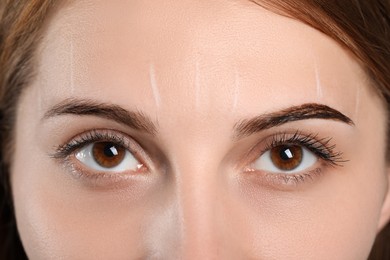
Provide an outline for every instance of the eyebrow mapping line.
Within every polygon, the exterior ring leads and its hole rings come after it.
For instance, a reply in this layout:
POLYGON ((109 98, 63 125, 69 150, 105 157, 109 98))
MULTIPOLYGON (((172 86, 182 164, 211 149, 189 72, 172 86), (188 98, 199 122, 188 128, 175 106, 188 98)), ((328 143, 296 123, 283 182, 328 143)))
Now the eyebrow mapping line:
POLYGON ((265 114, 249 119, 242 120, 235 124, 234 129, 234 138, 239 139, 256 133, 267 129, 285 124, 291 122, 310 119, 324 119, 337 121, 346 123, 346 124, 354 126, 355 124, 351 119, 340 112, 328 106, 320 104, 312 103, 309 103, 297 106, 294 106, 278 111, 265 114))
POLYGON ((154 64, 152 63, 151 62, 149 70, 150 78, 150 82, 154 98, 155 102, 155 103, 158 109, 160 107, 161 99, 157 83, 155 68, 154 64))
POLYGON ((233 109, 232 107, 233 113, 236 109, 238 104, 238 100, 240 92, 240 80, 239 75, 237 69, 235 69, 235 74, 234 72, 235 78, 235 85, 234 90, 233 105, 233 109))
POLYGON ((73 95, 75 91, 75 87, 74 70, 74 48, 73 37, 70 41, 70 53, 69 51, 70 58, 69 56, 70 62, 70 86, 71 94, 73 95))
POLYGON ((54 106, 47 111, 42 119, 45 120, 57 116, 65 115, 88 116, 95 116, 111 120, 127 126, 136 130, 142 131, 152 135, 156 135, 157 129, 156 124, 153 123, 151 119, 139 111, 128 111, 121 107, 116 105, 105 103, 100 102, 89 99, 77 99, 71 98, 65 100, 58 104, 54 106))
POLYGON ((354 118, 357 124, 359 114, 361 99, 361 90, 362 86, 360 84, 357 88, 355 99, 355 105, 354 118))
POLYGON ((315 75, 316 85, 316 89, 318 100, 319 100, 323 97, 322 86, 321 82, 320 77, 319 71, 317 63, 315 65, 315 75))

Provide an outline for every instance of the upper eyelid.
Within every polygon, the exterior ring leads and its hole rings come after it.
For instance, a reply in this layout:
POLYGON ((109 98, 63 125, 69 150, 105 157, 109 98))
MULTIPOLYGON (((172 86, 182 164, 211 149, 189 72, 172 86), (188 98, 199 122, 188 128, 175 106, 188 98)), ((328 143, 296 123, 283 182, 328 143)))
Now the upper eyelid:
MULTIPOLYGON (((270 149, 271 147, 276 145, 291 144, 301 145, 316 144, 320 145, 321 147, 328 148, 327 146, 330 141, 333 138, 318 138, 318 134, 313 134, 305 135, 299 132, 296 132, 291 134, 281 133, 274 135, 272 135, 271 143, 267 144, 270 149), (291 137, 286 137, 287 135, 291 135, 291 137), (321 141, 326 140, 324 143, 321 141)), ((307 149, 312 150, 308 146, 307 149)))
POLYGON ((100 141, 108 141, 115 142, 120 145, 129 150, 133 153, 135 153, 134 148, 134 143, 138 143, 135 141, 132 142, 133 139, 126 134, 116 130, 100 129, 95 129, 88 131, 84 131, 84 132, 74 136, 64 143, 60 145, 55 148, 55 152, 50 157, 58 158, 62 158, 68 155, 78 149, 89 144, 100 141), (103 136, 106 135, 111 134, 112 132, 112 136, 103 136), (117 136, 121 135, 122 137, 117 136))
MULTIPOLYGON (((250 154, 256 154, 261 157, 265 152, 272 148, 272 143, 276 140, 282 144, 288 143, 294 135, 300 138, 308 138, 319 145, 328 150, 330 159, 328 159, 329 163, 333 161, 336 166, 348 161, 342 158, 342 152, 336 151, 335 148, 336 144, 329 144, 332 139, 331 137, 325 138, 319 137, 319 134, 307 134, 297 130, 293 132, 278 132, 267 136, 263 138, 254 145, 247 154, 248 158, 250 154), (323 140, 327 140, 324 144, 323 140), (287 136, 292 136, 290 137, 286 139, 287 136)), ((306 147, 309 151, 314 152, 310 147, 306 147)), ((317 152, 316 156, 322 157, 317 152)), ((296 142, 294 143, 300 145, 300 143, 296 142)), ((322 158, 320 159, 327 160, 322 158)))
MULTIPOLYGON (((292 134, 280 133, 272 136, 272 139, 268 145, 270 146, 289 143, 298 144, 306 144, 312 145, 316 144, 325 148, 328 148, 328 145, 332 139, 331 137, 320 138, 319 139, 318 134, 312 134, 306 135, 301 133, 297 131, 298 132, 296 132, 292 134), (292 135, 288 138, 287 135, 292 135)), ((330 149, 333 146, 329 146, 330 149)))

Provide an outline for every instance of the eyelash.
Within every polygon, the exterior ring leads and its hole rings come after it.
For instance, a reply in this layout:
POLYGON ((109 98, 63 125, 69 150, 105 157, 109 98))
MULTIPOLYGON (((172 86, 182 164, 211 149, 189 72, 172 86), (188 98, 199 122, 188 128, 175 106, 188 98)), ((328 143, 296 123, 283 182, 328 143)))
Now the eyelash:
POLYGON ((95 142, 100 142, 105 141, 112 142, 127 149, 131 150, 130 147, 131 145, 123 137, 106 130, 101 131, 99 130, 94 130, 89 132, 84 133, 73 139, 69 142, 56 148, 56 152, 51 156, 59 159, 69 157, 72 153, 78 149, 82 148, 82 147, 95 142))
POLYGON ((333 138, 319 138, 317 134, 313 134, 305 135, 298 131, 296 131, 293 135, 285 133, 280 133, 272 136, 271 142, 268 143, 264 152, 273 148, 277 146, 289 144, 298 145, 302 146, 308 149, 320 158, 334 166, 342 166, 342 163, 345 163, 347 161, 342 159, 342 152, 335 152, 336 145, 330 143, 333 138))
MULTIPOLYGON (((292 133, 277 133, 268 138, 268 141, 262 141, 261 149, 256 149, 257 145, 250 152, 251 154, 255 153, 255 156, 250 156, 252 163, 267 151, 282 145, 298 145, 306 148, 317 156, 321 160, 325 163, 320 167, 307 172, 293 174, 275 173, 268 173, 258 174, 259 171, 250 167, 245 168, 244 172, 262 176, 266 182, 280 186, 291 184, 295 185, 303 183, 307 180, 313 180, 315 176, 320 175, 326 166, 341 167, 347 160, 342 159, 342 153, 335 151, 336 145, 330 143, 333 138, 319 138, 317 134, 312 134, 306 135, 299 131, 292 133)), ((111 142, 123 147, 131 152, 136 158, 140 162, 144 165, 146 165, 139 155, 140 148, 133 148, 136 146, 122 134, 116 133, 110 130, 97 130, 86 132, 81 134, 64 144, 57 147, 51 157, 57 159, 62 159, 74 169, 74 163, 70 161, 70 156, 77 150, 91 143, 104 141, 111 142)), ((77 175, 81 177, 86 177, 96 179, 103 177, 109 177, 113 175, 109 174, 102 174, 86 173, 86 170, 81 171, 77 171, 77 175)))
MULTIPOLYGON (((323 161, 322 167, 316 168, 307 172, 291 174, 279 173, 265 173, 265 177, 267 181, 278 185, 286 185, 291 184, 296 185, 303 183, 307 180, 314 180, 314 177, 322 174, 324 168, 328 166, 335 167, 342 167, 344 163, 348 161, 343 159, 343 154, 335 150, 337 145, 331 143, 332 137, 324 138, 319 138, 317 134, 312 134, 306 135, 299 131, 297 131, 293 134, 280 132, 271 136, 263 147, 260 152, 257 152, 256 159, 263 155, 266 152, 276 147, 284 145, 297 145, 305 148, 316 155, 319 159, 323 161)), ((245 170, 245 172, 257 174, 258 171, 250 167, 245 170)))
POLYGON ((55 152, 50 155, 52 158, 62 160, 65 166, 70 168, 72 172, 78 177, 95 180, 96 181, 102 179, 112 179, 117 180, 125 178, 134 173, 120 175, 107 172, 103 172, 95 173, 82 167, 78 167, 76 163, 72 161, 71 156, 79 149, 95 142, 111 142, 126 149, 131 152, 134 157, 144 166, 138 171, 136 176, 143 176, 138 174, 149 170, 144 160, 145 156, 144 156, 141 148, 133 141, 124 134, 120 133, 120 134, 113 130, 100 129, 96 129, 91 131, 85 132, 73 138, 68 142, 55 148, 55 152))

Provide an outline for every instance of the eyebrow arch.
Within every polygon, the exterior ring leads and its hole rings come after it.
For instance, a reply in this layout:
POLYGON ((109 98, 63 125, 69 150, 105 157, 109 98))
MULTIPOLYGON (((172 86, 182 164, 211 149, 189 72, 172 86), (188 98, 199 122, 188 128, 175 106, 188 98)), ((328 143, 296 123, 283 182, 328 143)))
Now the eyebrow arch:
POLYGON ((307 103, 302 105, 294 106, 275 112, 260 115, 250 119, 245 119, 240 121, 235 124, 234 129, 234 138, 237 139, 243 138, 264 130, 291 122, 310 119, 324 119, 342 122, 352 126, 354 126, 354 122, 350 118, 338 111, 328 106, 321 104, 311 103, 307 103))
POLYGON ((156 124, 148 117, 140 111, 129 111, 117 105, 112 104, 108 103, 100 102, 89 99, 81 99, 69 98, 59 103, 48 110, 45 114, 42 119, 45 120, 57 116, 66 115, 87 116, 89 115, 103 118, 115 121, 126 126, 152 135, 156 135, 157 129, 156 124))

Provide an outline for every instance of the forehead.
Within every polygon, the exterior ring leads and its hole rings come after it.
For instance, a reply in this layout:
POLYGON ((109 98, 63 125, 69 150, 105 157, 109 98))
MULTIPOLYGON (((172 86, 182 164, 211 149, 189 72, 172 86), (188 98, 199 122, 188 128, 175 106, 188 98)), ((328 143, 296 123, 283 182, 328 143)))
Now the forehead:
POLYGON ((232 103, 238 103, 238 114, 249 114, 276 108, 275 104, 295 105, 305 102, 326 101, 327 105, 335 105, 347 114, 353 114, 356 92, 360 85, 364 84, 362 70, 349 53, 326 36, 301 22, 272 13, 249 1, 228 0, 196 1, 106 1, 78 1, 61 8, 51 21, 40 51, 40 64, 41 88, 51 87, 45 90, 46 103, 52 103, 60 99, 73 96, 98 96, 154 113, 158 110, 179 113, 176 106, 187 107, 189 111, 194 109, 202 114, 210 114, 210 111, 232 109, 232 103))

